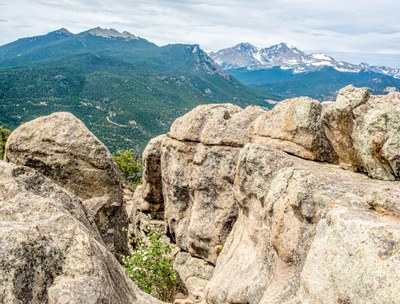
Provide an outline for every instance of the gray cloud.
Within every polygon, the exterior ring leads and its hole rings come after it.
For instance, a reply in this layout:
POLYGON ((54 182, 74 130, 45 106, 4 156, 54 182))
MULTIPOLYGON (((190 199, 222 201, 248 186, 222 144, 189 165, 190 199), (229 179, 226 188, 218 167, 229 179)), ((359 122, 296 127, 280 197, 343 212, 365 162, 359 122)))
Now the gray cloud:
POLYGON ((73 32, 79 32, 98 26, 128 31, 161 45, 169 43, 181 43, 200 44, 205 50, 212 51, 246 41, 261 47, 284 41, 306 50, 316 50, 339 53, 363 54, 383 54, 381 64, 397 62, 396 66, 400 66, 400 25, 396 12, 400 11, 400 1, 386 0, 335 0, 272 0, 268 1, 244 0, 215 0, 211 1, 201 0, 121 0, 117 1, 107 0, 23 0, 5 1, 0 0, 2 7, 0 11, 0 18, 9 22, 2 22, 0 45, 21 37, 43 34, 63 26, 73 32))

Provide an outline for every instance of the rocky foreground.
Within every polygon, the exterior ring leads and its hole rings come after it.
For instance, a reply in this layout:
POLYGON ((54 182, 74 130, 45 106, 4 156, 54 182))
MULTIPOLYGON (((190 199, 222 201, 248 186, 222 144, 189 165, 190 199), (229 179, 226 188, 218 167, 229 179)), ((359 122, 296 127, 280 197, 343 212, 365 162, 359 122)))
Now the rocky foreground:
POLYGON ((342 303, 400 303, 400 173, 400 93, 392 93, 386 96, 371 96, 367 90, 347 87, 340 91, 336 103, 323 103, 307 98, 295 98, 281 102, 270 112, 254 106, 244 109, 229 104, 200 106, 175 121, 169 133, 151 140, 144 153, 144 184, 136 190, 131 220, 137 228, 147 225, 144 213, 158 217, 162 209, 167 234, 180 250, 175 259, 175 266, 186 286, 192 301, 198 303, 221 304, 263 303, 267 304, 342 303))
POLYGON ((5 160, 0 162, 0 303, 162 303, 140 291, 126 275, 115 257, 127 252, 126 229, 129 221, 138 237, 147 224, 161 225, 176 248, 174 265, 188 291, 191 302, 214 304, 299 304, 316 303, 331 304, 400 303, 400 92, 382 96, 371 96, 366 89, 347 87, 341 90, 335 103, 323 103, 307 98, 296 98, 281 102, 270 112, 258 107, 241 108, 228 104, 200 106, 175 121, 169 133, 151 140, 143 154, 143 183, 134 193, 132 211, 128 214, 122 197, 121 176, 107 149, 78 119, 67 113, 57 113, 26 123, 14 131, 7 142, 5 160))

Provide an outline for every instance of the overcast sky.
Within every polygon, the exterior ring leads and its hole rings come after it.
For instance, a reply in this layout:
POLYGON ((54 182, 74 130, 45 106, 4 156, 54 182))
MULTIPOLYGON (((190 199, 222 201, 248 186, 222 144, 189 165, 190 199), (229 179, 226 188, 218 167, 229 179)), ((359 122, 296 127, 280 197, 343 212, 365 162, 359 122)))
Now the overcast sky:
POLYGON ((263 47, 282 42, 290 43, 302 50, 322 51, 339 59, 351 60, 354 64, 363 61, 375 64, 383 64, 400 67, 400 0, 270 0, 266 1, 246 0, 209 0, 154 0, 16 0, 0 0, 0 46, 21 37, 39 35, 63 27, 75 33, 99 26, 105 28, 114 28, 120 31, 125 30, 158 44, 179 43, 199 44, 206 51, 216 50, 234 45, 241 42, 249 42, 259 47, 263 47))

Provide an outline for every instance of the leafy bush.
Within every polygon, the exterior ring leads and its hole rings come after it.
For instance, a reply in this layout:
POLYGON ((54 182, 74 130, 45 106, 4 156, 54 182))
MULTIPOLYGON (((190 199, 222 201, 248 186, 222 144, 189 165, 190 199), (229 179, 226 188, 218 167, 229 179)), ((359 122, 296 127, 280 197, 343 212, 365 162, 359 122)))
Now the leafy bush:
POLYGON ((128 183, 133 187, 135 187, 139 185, 141 181, 142 169, 142 160, 134 150, 129 149, 124 151, 117 151, 114 155, 113 153, 113 158, 116 163, 124 174, 128 183))
POLYGON ((135 239, 136 247, 133 254, 122 259, 126 272, 139 288, 145 292, 154 296, 163 301, 172 302, 174 295, 180 290, 176 273, 173 269, 173 262, 171 254, 172 248, 170 245, 163 243, 162 234, 160 230, 155 228, 150 228, 147 236, 147 240, 135 239))
POLYGON ((6 142, 8 137, 10 133, 10 131, 9 130, 5 128, 0 125, 0 160, 2 160, 4 156, 6 142))

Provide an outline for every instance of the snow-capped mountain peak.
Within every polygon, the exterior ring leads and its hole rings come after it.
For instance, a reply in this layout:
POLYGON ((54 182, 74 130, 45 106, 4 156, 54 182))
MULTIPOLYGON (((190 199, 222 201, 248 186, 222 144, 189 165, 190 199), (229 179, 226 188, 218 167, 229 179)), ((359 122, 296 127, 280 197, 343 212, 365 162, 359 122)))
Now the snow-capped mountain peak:
POLYGON ((264 49, 268 49, 272 52, 280 53, 295 52, 295 53, 299 51, 298 49, 291 45, 289 45, 283 42, 280 43, 264 49))
POLYGON ((243 51, 251 52, 257 50, 257 48, 249 43, 241 43, 236 45, 232 48, 237 49, 243 51))
POLYGON ((292 66, 302 64, 307 56, 307 55, 295 47, 285 43, 281 43, 265 48, 258 48, 248 43, 240 43, 230 48, 224 49, 217 52, 210 53, 211 57, 224 68, 236 68, 240 67, 255 68, 266 68, 276 66, 292 66))
POLYGON ((252 45, 248 43, 240 43, 230 48, 221 50, 217 52, 213 52, 209 54, 212 59, 223 68, 228 67, 245 67, 254 65, 260 62, 256 59, 259 49, 252 45))
POLYGON ((261 59, 263 60, 259 62, 267 66, 283 66, 290 67, 294 65, 298 65, 303 63, 307 55, 298 49, 285 43, 280 43, 266 48, 260 49, 261 59))

